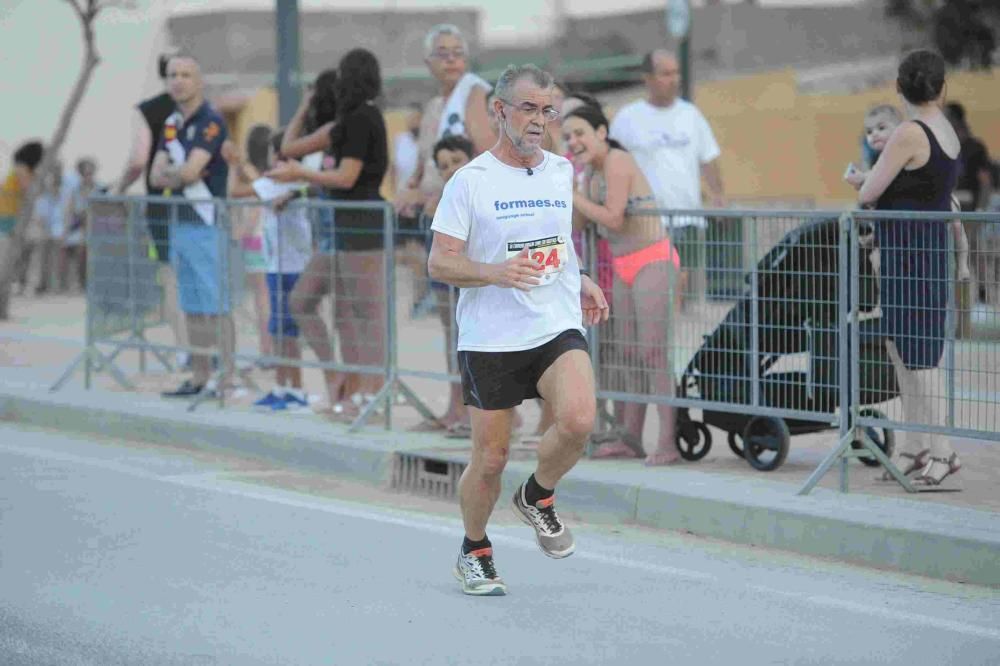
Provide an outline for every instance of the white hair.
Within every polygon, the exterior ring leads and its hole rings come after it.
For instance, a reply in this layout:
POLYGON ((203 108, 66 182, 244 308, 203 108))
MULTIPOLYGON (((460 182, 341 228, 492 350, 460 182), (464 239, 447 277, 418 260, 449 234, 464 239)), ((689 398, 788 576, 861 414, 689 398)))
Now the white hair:
POLYGON ((425 37, 424 44, 426 57, 430 57, 434 49, 434 44, 438 37, 445 35, 451 35, 456 37, 461 41, 463 49, 468 53, 468 46, 467 41, 459 28, 452 24, 439 24, 434 26, 430 29, 425 37))
POLYGON ((546 89, 553 88, 554 80, 551 75, 532 64, 516 65, 511 64, 507 66, 498 79, 494 92, 495 96, 503 101, 510 102, 510 95, 515 84, 523 78, 529 78, 536 86, 546 89))

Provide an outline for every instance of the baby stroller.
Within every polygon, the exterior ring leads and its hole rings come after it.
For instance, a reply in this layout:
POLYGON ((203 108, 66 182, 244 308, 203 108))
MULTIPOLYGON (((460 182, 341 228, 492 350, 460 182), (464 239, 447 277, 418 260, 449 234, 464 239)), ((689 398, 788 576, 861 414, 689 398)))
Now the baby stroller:
MULTIPOLYGON (((838 267, 839 263, 838 220, 821 220, 805 224, 785 236, 758 264, 758 358, 752 359, 750 275, 744 295, 712 333, 707 335, 682 375, 677 396, 746 406, 752 405, 752 362, 758 365, 760 405, 828 414, 839 406, 838 267), (795 359, 804 367, 788 368, 795 359)), ((709 452, 712 438, 707 424, 727 431, 730 450, 760 471, 770 471, 779 468, 788 454, 790 436, 831 429, 831 423, 703 409, 701 421, 693 420, 689 408, 680 408, 677 415, 677 443, 681 456, 688 460, 699 460, 709 452)), ((874 328, 878 314, 878 276, 870 261, 875 251, 873 229, 870 225, 859 230, 861 364, 862 406, 888 401, 898 394, 896 379, 883 341, 865 330, 874 328)), ((889 456, 894 442, 892 430, 866 433, 889 456)), ((879 465, 873 456, 860 458, 869 466, 879 465)))

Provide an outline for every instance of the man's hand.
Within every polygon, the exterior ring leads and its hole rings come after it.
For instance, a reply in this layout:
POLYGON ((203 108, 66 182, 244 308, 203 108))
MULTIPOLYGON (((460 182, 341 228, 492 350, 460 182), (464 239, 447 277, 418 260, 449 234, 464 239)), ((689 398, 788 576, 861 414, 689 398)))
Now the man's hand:
POLYGON ((279 182, 291 182, 303 179, 303 167, 297 160, 285 160, 277 163, 275 167, 268 171, 265 175, 279 182))
POLYGON ((608 320, 610 311, 609 307, 602 289, 586 275, 581 275, 581 303, 583 314, 583 324, 586 326, 592 326, 608 320))
POLYGON ((417 213, 418 208, 425 203, 425 196, 422 191, 416 188, 410 188, 399 193, 394 201, 394 205, 398 214, 405 217, 415 217, 417 213))
POLYGON ((529 257, 529 252, 526 247, 522 252, 503 263, 494 265, 494 274, 490 276, 490 284, 505 288, 515 288, 525 291, 529 291, 540 283, 540 279, 544 272, 537 262, 529 257))

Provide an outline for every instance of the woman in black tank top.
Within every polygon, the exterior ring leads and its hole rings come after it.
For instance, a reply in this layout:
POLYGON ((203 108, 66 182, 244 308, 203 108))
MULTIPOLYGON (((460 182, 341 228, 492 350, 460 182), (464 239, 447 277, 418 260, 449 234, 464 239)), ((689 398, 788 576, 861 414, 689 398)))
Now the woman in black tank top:
MULTIPOLYGON (((936 373, 914 371, 935 369, 941 358, 947 333, 945 326, 950 280, 948 269, 948 222, 944 220, 885 220, 876 222, 876 236, 880 252, 880 291, 882 315, 879 334, 886 339, 887 349, 897 375, 903 407, 903 418, 911 424, 936 425, 938 421, 931 398, 942 395, 936 373)), ((899 66, 897 87, 912 122, 903 123, 893 133, 885 149, 860 190, 860 205, 888 211, 950 211, 951 195, 957 181, 959 141, 941 108, 944 85, 944 63, 940 56, 927 50, 910 53, 899 66)), ((961 465, 946 439, 925 433, 908 433, 905 447, 899 447, 897 460, 902 458, 901 470, 908 474, 917 473, 917 482, 936 485, 959 469, 961 465)))

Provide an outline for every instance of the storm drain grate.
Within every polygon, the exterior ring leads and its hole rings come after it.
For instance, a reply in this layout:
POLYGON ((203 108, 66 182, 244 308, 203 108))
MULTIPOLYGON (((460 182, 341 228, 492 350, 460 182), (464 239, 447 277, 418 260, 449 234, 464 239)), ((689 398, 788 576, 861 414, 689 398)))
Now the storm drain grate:
POLYGON ((457 496, 459 480, 465 468, 466 463, 442 460, 411 453, 396 453, 393 464, 392 489, 446 499, 453 499, 457 496))

